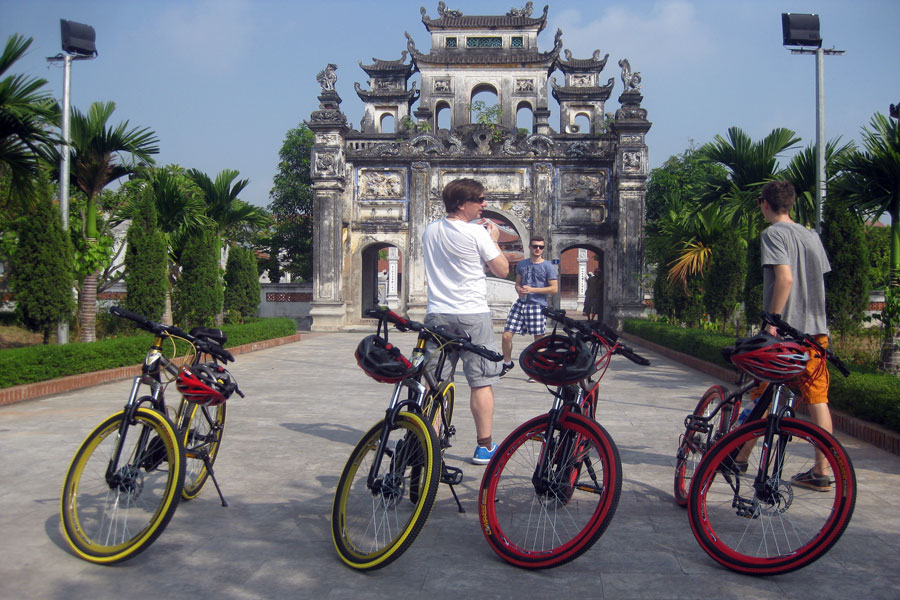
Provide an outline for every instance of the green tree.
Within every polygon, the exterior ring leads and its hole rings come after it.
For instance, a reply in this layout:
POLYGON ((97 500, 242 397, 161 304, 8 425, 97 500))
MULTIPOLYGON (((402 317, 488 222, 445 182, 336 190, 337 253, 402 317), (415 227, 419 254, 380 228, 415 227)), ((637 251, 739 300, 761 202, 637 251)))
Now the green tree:
POLYGON ((181 258, 181 273, 173 294, 173 310, 175 322, 187 330, 196 326, 209 326, 214 324, 216 317, 222 311, 224 295, 220 277, 218 255, 219 249, 218 238, 215 231, 211 226, 196 230, 187 240, 181 258))
POLYGON ((32 182, 40 177, 41 162, 52 162, 54 154, 53 145, 59 142, 52 129, 59 124, 60 112, 56 101, 44 87, 47 80, 7 73, 29 48, 34 39, 15 34, 9 37, 0 59, 0 102, 0 175, 8 175, 9 181, 0 198, 0 211, 19 212, 21 200, 35 199, 35 188, 32 182))
MULTIPOLYGON (((873 116, 870 124, 871 128, 863 128, 863 150, 851 153, 839 162, 844 176, 835 184, 856 210, 871 218, 877 218, 886 212, 891 218, 889 287, 895 294, 900 286, 900 125, 897 120, 878 113, 873 116)), ((900 364, 900 322, 887 322, 885 328, 885 339, 882 354, 883 366, 900 364)))
POLYGON ((890 229, 877 222, 865 226, 866 245, 870 263, 868 267, 870 284, 873 289, 882 290, 886 288, 889 282, 890 262, 890 229))
POLYGON ((52 194, 47 178, 39 176, 42 182, 38 184, 36 206, 20 219, 17 224, 18 244, 12 257, 10 285, 16 300, 16 312, 23 323, 29 329, 43 334, 43 343, 48 344, 51 332, 55 330, 59 322, 70 318, 75 307, 72 295, 73 281, 70 242, 61 225, 58 212, 51 200, 52 194))
POLYGON ((97 248, 98 230, 97 197, 104 188, 112 182, 153 162, 152 155, 158 153, 158 137, 148 128, 129 128, 128 120, 112 127, 108 122, 115 109, 115 103, 94 102, 86 115, 73 107, 71 119, 71 181, 86 197, 82 234, 86 242, 86 255, 81 259, 86 269, 79 293, 81 341, 91 341, 95 340, 96 298, 99 268, 108 260, 106 254, 97 248))
POLYGON ((713 321, 727 322, 732 316, 737 305, 742 301, 747 254, 744 242, 735 232, 723 231, 711 243, 715 250, 710 266, 704 278, 704 287, 703 299, 707 314, 713 321))
POLYGON ((166 307, 166 300, 169 287, 167 277, 168 255, 165 236, 159 231, 157 212, 150 187, 145 187, 126 236, 125 267, 126 298, 123 304, 127 309, 157 321, 161 319, 166 307))
POLYGON ((255 316, 259 306, 261 289, 256 257, 252 250, 238 246, 232 246, 229 251, 225 275, 225 312, 237 312, 242 323, 247 317, 255 316))
POLYGON ((868 307, 868 295, 869 291, 868 268, 869 259, 862 222, 857 215, 844 204, 835 199, 829 199, 826 204, 823 222, 822 237, 832 270, 825 275, 826 296, 827 300, 826 308, 829 327, 839 332, 842 336, 857 330, 868 307))
MULTIPOLYGON (((797 196, 793 211, 793 221, 809 227, 814 227, 817 223, 817 205, 816 201, 817 167, 816 148, 815 144, 810 144, 793 156, 784 172, 785 178, 794 184, 797 196)), ((839 160, 853 151, 854 147, 852 143, 838 147, 839 140, 832 140, 826 144, 825 155, 825 169, 827 186, 831 188, 831 183, 839 174, 839 160)))
POLYGON ((282 270, 288 273, 296 280, 310 280, 313 272, 313 197, 310 170, 311 149, 314 142, 314 133, 303 124, 288 131, 279 153, 279 167, 269 194, 271 202, 268 207, 275 220, 275 225, 266 244, 270 256, 267 266, 270 280, 277 283, 280 279, 282 270), (281 266, 282 257, 285 264, 281 266))

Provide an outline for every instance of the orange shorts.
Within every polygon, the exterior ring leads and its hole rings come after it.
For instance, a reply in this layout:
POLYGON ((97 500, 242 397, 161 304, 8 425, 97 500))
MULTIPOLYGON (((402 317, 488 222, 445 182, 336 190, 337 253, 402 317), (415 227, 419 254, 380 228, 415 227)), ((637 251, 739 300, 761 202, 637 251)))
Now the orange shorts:
MULTIPOLYGON (((827 365, 822 362, 828 360, 815 349, 810 347, 810 359, 806 366, 805 371, 787 384, 799 390, 804 400, 810 404, 817 404, 828 403, 828 394, 830 382, 830 375, 827 365)), ((750 397, 755 403, 769 384, 764 382, 750 391, 750 397)), ((817 335, 813 338, 826 350, 829 345, 828 335, 817 335)))

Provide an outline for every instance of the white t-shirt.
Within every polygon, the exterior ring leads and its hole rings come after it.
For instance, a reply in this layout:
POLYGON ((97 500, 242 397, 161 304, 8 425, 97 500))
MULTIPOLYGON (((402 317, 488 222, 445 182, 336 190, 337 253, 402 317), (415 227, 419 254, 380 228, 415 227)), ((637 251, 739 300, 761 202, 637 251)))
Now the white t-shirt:
POLYGON ((500 251, 483 226, 445 218, 427 225, 423 238, 426 277, 428 285, 428 296, 427 313, 474 314, 489 312, 487 300, 485 267, 487 263, 500 255, 500 251))

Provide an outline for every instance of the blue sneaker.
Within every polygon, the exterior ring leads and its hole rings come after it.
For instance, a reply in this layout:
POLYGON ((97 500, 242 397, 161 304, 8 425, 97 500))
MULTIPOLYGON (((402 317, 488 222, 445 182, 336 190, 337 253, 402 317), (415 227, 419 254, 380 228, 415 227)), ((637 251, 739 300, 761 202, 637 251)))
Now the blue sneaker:
POLYGON ((483 446, 477 446, 471 461, 473 464, 480 465, 485 465, 489 463, 497 449, 497 445, 492 443, 492 447, 489 449, 483 446))

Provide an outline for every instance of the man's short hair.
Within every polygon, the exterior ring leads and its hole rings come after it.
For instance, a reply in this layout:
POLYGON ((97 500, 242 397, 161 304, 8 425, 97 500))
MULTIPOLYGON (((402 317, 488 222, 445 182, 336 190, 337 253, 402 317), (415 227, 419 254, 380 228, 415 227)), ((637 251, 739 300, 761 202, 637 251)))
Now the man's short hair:
POLYGON ((778 214, 788 214, 794 205, 796 198, 796 193, 793 183, 785 180, 777 180, 767 183, 762 187, 760 195, 763 201, 767 202, 772 210, 778 214))
POLYGON ((470 201, 477 201, 484 194, 484 185, 474 179, 462 178, 450 182, 443 188, 442 197, 447 214, 452 213, 460 209, 465 202, 470 201))
POLYGON ((532 243, 537 241, 546 243, 545 238, 541 236, 534 236, 530 238, 532 243))

